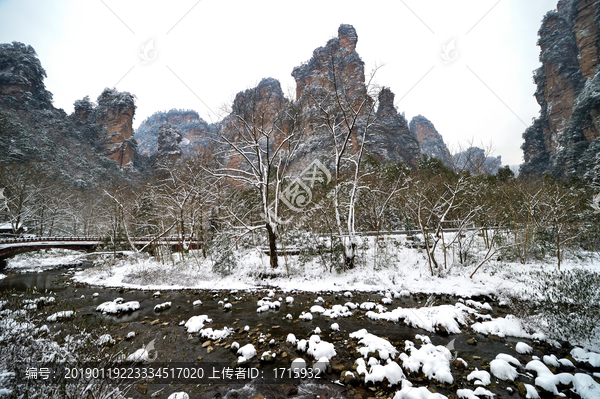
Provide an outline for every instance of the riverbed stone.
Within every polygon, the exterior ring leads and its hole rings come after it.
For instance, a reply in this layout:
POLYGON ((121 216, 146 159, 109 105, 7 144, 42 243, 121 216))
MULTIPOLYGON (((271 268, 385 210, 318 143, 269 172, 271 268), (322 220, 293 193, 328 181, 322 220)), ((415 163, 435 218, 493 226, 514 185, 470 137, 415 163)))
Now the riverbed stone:
POLYGON ((332 366, 332 370, 336 373, 341 373, 345 368, 343 364, 337 363, 332 366))
POLYGON ((148 387, 144 385, 137 385, 135 389, 143 395, 145 395, 147 393, 148 389, 148 387))
POLYGON ((519 393, 522 397, 525 397, 527 393, 527 390, 523 382, 516 382, 516 386, 519 393))
POLYGON ((152 326, 159 324, 160 322, 160 320, 158 319, 154 320, 149 324, 152 325, 154 325, 152 326))
POLYGON ((203 348, 207 347, 211 345, 211 341, 209 340, 207 341, 205 341, 202 345, 203 348))
POLYGON ((462 360, 456 359, 455 359, 453 363, 455 368, 460 369, 465 369, 466 366, 465 365, 462 360))

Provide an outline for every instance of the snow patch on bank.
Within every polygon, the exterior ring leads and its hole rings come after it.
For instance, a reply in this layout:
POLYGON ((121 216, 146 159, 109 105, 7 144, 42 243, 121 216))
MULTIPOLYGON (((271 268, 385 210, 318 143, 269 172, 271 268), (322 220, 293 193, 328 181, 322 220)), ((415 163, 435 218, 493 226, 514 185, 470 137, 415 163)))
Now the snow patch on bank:
POLYGON ((14 257, 8 259, 6 269, 9 270, 16 270, 22 273, 41 272, 57 268, 63 266, 79 265, 86 254, 82 254, 81 252, 63 249, 50 249, 39 252, 29 252, 15 255, 14 257))
POLYGON ((474 331, 484 334, 490 334, 502 337, 510 336, 520 338, 525 338, 541 340, 546 340, 546 335, 540 332, 530 334, 527 332, 519 319, 513 315, 508 315, 505 317, 501 317, 488 321, 476 323, 471 326, 474 331))

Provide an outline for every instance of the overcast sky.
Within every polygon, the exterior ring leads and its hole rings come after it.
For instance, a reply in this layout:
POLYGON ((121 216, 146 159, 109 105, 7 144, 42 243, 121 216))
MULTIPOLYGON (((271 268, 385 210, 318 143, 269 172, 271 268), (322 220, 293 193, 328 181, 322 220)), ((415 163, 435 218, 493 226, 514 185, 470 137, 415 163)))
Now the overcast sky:
POLYGON ((237 92, 256 85, 264 77, 273 77, 280 81, 285 92, 293 98, 296 84, 290 74, 293 68, 310 59, 313 50, 335 37, 340 23, 353 24, 358 34, 357 51, 365 63, 367 73, 377 65, 384 65, 376 74, 376 84, 390 87, 396 95, 396 107, 409 119, 420 114, 432 121, 451 150, 472 140, 477 144, 494 145, 496 155, 502 155, 504 165, 522 163, 521 134, 540 110, 533 95, 532 71, 539 67, 537 34, 543 14, 556 7, 557 0, 456 0, 332 1, 227 1, 195 0, 167 1, 68 0, 56 1, 0 0, 0 43, 19 41, 34 47, 48 75, 46 86, 54 95, 54 105, 71 114, 74 101, 88 95, 94 101, 106 86, 137 95, 137 107, 134 128, 153 112, 175 108, 194 109, 208 122, 221 120, 223 106, 230 103, 237 92))

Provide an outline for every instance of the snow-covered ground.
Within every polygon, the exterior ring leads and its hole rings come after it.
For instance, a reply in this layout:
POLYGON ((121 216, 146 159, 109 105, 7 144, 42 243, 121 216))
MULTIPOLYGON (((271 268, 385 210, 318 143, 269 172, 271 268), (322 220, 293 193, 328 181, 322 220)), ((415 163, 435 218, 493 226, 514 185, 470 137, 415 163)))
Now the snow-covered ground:
POLYGON ((16 255, 13 257, 8 259, 6 269, 18 271, 23 273, 40 272, 57 268, 57 267, 80 264, 81 260, 87 255, 81 252, 63 249, 51 249, 38 252, 29 252, 16 255))
MULTIPOLYGON (((146 254, 135 254, 115 262, 100 263, 95 267, 76 273, 73 280, 99 286, 147 289, 248 289, 269 286, 287 291, 294 290, 315 292, 322 291, 376 291, 387 289, 412 293, 445 294, 467 297, 494 294, 500 296, 504 293, 527 288, 530 277, 535 272, 556 271, 556 259, 548 255, 544 261, 522 265, 521 263, 500 261, 495 257, 478 270, 473 279, 469 278, 484 250, 473 251, 473 259, 466 267, 452 260, 452 253, 448 250, 448 268, 437 271, 432 277, 424 249, 406 247, 406 236, 388 236, 385 249, 375 254, 373 249, 365 250, 354 270, 338 273, 314 261, 302 263, 297 256, 279 256, 279 268, 273 271, 269 265, 269 256, 256 249, 236 252, 237 266, 226 277, 214 271, 211 258, 203 258, 198 251, 192 251, 182 259, 178 253, 174 254, 172 260, 160 262, 146 254)), ((563 259, 561 269, 585 268, 600 272, 600 257, 596 254, 583 254, 586 256, 563 259)), ((438 262, 444 258, 441 250, 436 256, 438 262)), ((369 245, 373 248, 373 238, 369 238, 369 245)))

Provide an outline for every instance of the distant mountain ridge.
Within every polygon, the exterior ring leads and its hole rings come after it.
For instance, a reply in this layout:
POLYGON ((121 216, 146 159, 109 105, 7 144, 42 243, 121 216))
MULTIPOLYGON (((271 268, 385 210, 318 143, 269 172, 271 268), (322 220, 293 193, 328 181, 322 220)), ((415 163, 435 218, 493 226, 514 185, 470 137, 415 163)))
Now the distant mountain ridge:
POLYGON ((350 108, 362 108, 350 133, 350 147, 356 149, 363 137, 359 132, 366 131, 364 144, 365 152, 383 162, 401 162, 414 167, 423 153, 438 158, 449 166, 453 160, 441 136, 430 121, 420 115, 409 123, 394 105, 394 94, 387 86, 375 89, 366 83, 364 63, 356 51, 358 36, 352 25, 342 24, 338 30, 338 35, 314 50, 312 58, 291 70, 296 83, 296 98, 287 100, 277 79, 264 78, 256 87, 239 92, 236 96, 229 115, 219 122, 208 124, 196 111, 176 109, 158 112, 145 119, 134 132, 132 124, 136 108, 134 94, 106 88, 93 103, 88 96, 74 102, 74 112, 70 116, 52 106, 52 94, 45 89, 44 80, 46 73, 32 47, 17 42, 0 45, 0 128, 4 133, 0 138, 0 163, 21 162, 35 162, 62 175, 75 186, 83 188, 93 186, 103 179, 133 178, 149 170, 151 157, 162 151, 169 159, 194 155, 204 150, 214 150, 220 135, 235 127, 232 123, 249 101, 268 105, 265 117, 270 118, 286 107, 297 108, 301 112, 305 135, 292 160, 301 170, 316 158, 328 162, 333 144, 331 132, 325 128, 314 102, 316 97, 334 99, 338 89, 350 108), (332 80, 331 70, 336 70, 339 83, 332 80))

